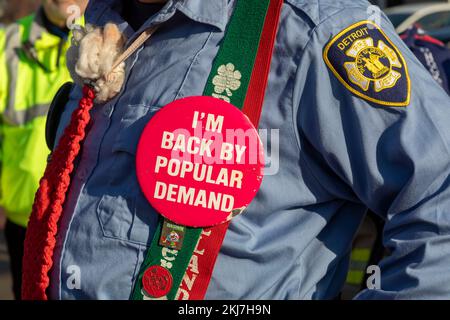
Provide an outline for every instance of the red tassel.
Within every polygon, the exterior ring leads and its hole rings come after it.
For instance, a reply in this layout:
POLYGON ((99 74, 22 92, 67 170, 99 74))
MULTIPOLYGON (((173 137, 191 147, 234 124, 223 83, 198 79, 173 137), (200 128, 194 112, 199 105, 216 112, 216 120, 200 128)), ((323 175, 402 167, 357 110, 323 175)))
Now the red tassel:
POLYGON ((85 131, 90 119, 90 111, 94 105, 95 91, 86 84, 83 88, 83 96, 77 109, 73 112, 69 126, 65 130, 48 164, 43 177, 40 182, 40 186, 36 194, 26 234, 24 247, 23 268, 22 299, 29 300, 48 300, 46 290, 49 285, 49 272, 53 264, 53 255, 56 239, 58 222, 61 216, 66 196, 71 180, 71 174, 74 168, 74 161, 78 155, 85 136, 85 131))

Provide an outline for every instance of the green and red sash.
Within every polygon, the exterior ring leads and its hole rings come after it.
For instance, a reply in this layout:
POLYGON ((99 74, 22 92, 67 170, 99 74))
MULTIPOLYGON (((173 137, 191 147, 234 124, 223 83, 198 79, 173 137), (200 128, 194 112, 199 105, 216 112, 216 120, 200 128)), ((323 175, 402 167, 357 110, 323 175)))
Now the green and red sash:
MULTIPOLYGON (((220 48, 212 67, 211 73, 204 91, 204 96, 212 96, 229 102, 243 111, 257 129, 263 104, 281 9, 284 0, 238 0, 220 48), (241 75, 239 88, 232 92, 218 93, 213 82, 220 68, 225 68, 230 71, 239 71, 241 75)), ((196 300, 204 298, 213 271, 214 265, 227 230, 229 222, 210 228, 195 228, 185 227, 183 243, 181 249, 172 249, 160 245, 160 240, 164 224, 169 222, 161 217, 149 250, 143 263, 131 298, 135 300, 141 300, 145 299, 143 292, 143 280, 145 272, 150 270, 154 266, 162 267, 170 273, 170 291, 162 298, 172 300, 196 300)))

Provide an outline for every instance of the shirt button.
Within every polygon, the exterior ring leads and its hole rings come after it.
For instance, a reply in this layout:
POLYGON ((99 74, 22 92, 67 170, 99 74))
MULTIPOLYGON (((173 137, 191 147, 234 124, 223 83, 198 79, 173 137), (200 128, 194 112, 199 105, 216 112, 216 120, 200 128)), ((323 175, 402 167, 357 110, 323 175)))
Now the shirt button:
POLYGON ((144 273, 142 279, 142 283, 144 292, 152 298, 159 298, 167 295, 170 291, 172 287, 173 281, 172 275, 166 268, 156 265, 155 265, 148 268, 144 273))

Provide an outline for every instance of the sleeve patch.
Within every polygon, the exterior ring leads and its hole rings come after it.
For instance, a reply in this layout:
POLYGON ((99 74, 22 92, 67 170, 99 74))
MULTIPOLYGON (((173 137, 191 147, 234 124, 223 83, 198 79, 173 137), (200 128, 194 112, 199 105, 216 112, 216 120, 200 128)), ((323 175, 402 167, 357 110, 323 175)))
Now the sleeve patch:
POLYGON ((407 106, 410 101, 411 84, 406 62, 398 49, 380 28, 371 21, 361 21, 342 31, 327 44, 324 51, 324 59, 327 65, 342 84, 355 95, 371 102, 386 106, 399 107, 407 106))

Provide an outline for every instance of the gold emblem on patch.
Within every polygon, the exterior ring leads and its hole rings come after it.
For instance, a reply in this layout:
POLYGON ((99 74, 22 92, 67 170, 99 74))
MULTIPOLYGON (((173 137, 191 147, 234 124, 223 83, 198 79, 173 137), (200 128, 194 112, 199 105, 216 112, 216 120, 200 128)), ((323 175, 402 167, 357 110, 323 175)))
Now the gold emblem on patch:
POLYGON ((380 39, 376 48, 374 45, 374 39, 370 38, 360 39, 354 42, 350 49, 346 51, 346 55, 354 59, 354 62, 346 62, 344 66, 348 74, 349 80, 360 87, 366 92, 369 88, 370 84, 374 82, 374 91, 379 92, 385 89, 394 87, 401 75, 393 68, 401 68, 402 65, 395 51, 390 48, 380 39))
POLYGON ((400 107, 410 105, 411 83, 406 62, 401 52, 394 43, 374 22, 365 20, 358 22, 341 31, 328 42, 324 49, 323 55, 325 63, 340 82, 353 94, 370 102, 382 105, 400 107))

